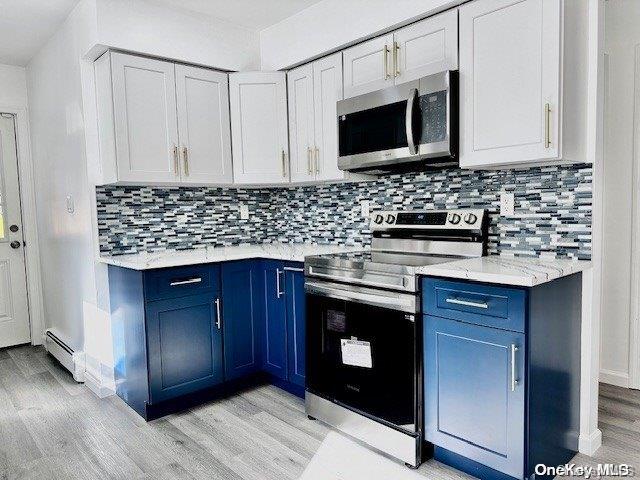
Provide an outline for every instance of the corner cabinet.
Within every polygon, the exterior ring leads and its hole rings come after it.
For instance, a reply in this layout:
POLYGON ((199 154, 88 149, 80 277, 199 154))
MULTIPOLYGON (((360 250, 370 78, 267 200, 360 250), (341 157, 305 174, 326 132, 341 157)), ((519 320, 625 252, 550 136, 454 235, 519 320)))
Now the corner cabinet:
POLYGON ((245 72, 229 74, 231 121, 234 178, 236 183, 245 184, 273 184, 290 183, 288 136, 286 74, 282 72, 245 72))
POLYGON ((103 183, 156 184, 160 185, 203 184, 228 184, 232 182, 230 129, 228 106, 228 79, 226 73, 200 68, 184 66, 165 61, 108 51, 94 62, 100 162, 103 183))

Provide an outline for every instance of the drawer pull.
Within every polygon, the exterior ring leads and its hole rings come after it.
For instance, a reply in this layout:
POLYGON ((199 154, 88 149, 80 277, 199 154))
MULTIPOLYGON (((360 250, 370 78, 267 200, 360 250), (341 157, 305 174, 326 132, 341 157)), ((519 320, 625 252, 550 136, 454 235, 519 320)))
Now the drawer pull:
POLYGON ((175 286, 191 284, 199 283, 203 282, 201 277, 195 277, 197 278, 193 278, 184 280, 177 280, 170 283, 170 286, 175 286))
POLYGON ((447 298, 445 302, 453 304, 486 309, 488 309, 488 305, 487 303, 483 303, 464 300, 453 298, 447 298))

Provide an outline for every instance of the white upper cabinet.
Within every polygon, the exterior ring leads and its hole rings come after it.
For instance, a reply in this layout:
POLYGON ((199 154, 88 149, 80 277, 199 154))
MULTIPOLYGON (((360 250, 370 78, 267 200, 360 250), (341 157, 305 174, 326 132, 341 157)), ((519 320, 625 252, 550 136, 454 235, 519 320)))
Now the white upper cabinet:
POLYGON ((344 97, 347 98, 367 93, 385 88, 394 84, 391 61, 393 38, 393 34, 385 35, 357 45, 343 51, 344 71, 344 97))
POLYGON ((183 183, 205 184, 210 183, 216 184, 233 183, 232 169, 228 87, 228 75, 224 73, 182 65, 176 65, 176 89, 180 150, 180 170, 183 183))
POLYGON ((515 164, 560 158, 561 66, 561 0, 476 0, 460 7, 460 165, 468 168, 515 164))
POLYGON ((314 110, 314 129, 315 133, 314 152, 314 166, 316 180, 335 180, 347 178, 345 172, 339 170, 337 165, 338 153, 337 114, 337 102, 343 99, 343 88, 342 53, 337 53, 313 62, 314 110))
POLYGON ((308 64, 289 71, 287 75, 289 122, 289 134, 291 177, 291 181, 307 181, 315 178, 314 161, 315 150, 314 131, 314 78, 312 64, 308 64))
POLYGON ((394 38, 392 55, 395 83, 400 84, 442 71, 458 69, 458 9, 453 9, 400 29, 393 34, 394 38))
POLYGON ((288 155, 287 101, 286 74, 282 72, 247 72, 229 74, 234 179, 236 183, 263 184, 288 183, 290 178, 288 155))
POLYGON ((228 89, 228 74, 220 72, 115 52, 107 52, 94 62, 100 160, 103 183, 154 184, 227 184, 232 182, 231 149, 228 89))
POLYGON ((176 111, 175 80, 174 63, 117 53, 111 53, 111 68, 115 138, 115 153, 117 160, 117 179, 126 182, 176 182, 179 178, 177 157, 178 139, 178 129, 176 111))

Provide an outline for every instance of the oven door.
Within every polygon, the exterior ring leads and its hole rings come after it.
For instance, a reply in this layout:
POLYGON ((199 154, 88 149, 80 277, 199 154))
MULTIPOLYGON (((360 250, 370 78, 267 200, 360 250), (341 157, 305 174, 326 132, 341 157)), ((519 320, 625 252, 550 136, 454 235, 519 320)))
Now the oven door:
POLYGON ((418 399, 419 385, 419 373, 416 352, 418 338, 416 324, 416 295, 384 291, 361 287, 338 284, 307 278, 305 283, 307 312, 306 318, 307 390, 401 431, 415 433, 419 431, 418 399))

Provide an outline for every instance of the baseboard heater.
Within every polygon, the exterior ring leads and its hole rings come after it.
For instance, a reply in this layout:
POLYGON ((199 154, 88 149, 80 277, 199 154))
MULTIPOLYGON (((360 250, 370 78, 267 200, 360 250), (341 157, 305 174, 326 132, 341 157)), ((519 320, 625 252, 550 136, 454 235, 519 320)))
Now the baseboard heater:
POLYGON ((74 379, 78 382, 84 382, 83 353, 81 352, 76 352, 66 343, 57 336, 52 330, 48 329, 45 333, 44 340, 45 340, 44 345, 48 353, 54 357, 64 367, 72 374, 74 379))

